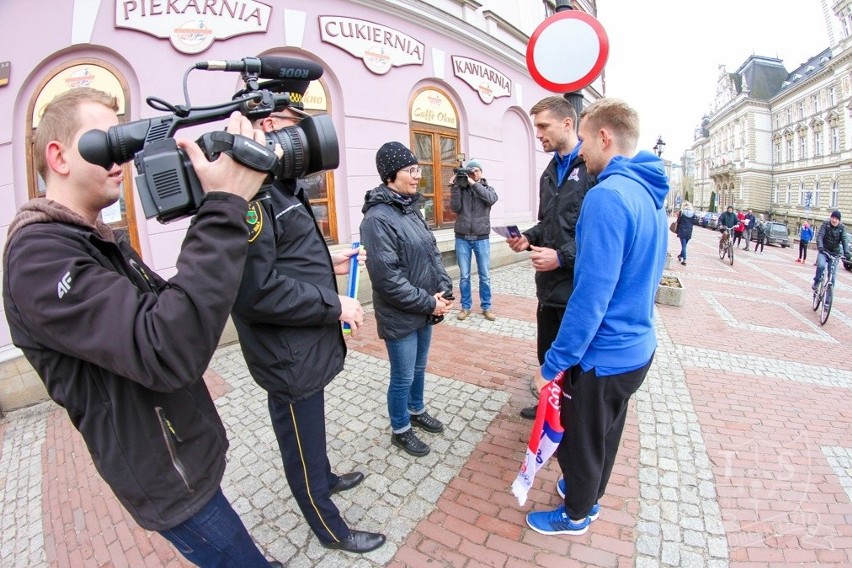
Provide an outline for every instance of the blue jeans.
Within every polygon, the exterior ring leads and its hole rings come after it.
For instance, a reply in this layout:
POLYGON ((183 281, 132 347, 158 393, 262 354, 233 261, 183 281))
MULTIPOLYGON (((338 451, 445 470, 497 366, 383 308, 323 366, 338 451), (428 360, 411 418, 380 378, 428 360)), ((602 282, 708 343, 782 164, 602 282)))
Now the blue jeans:
POLYGON ((488 238, 474 241, 456 238, 455 242, 456 250, 456 255, 460 273, 461 308, 469 311, 472 306, 471 286, 470 281, 472 252, 475 256, 479 277, 479 290, 481 309, 488 310, 491 306, 491 289, 489 273, 490 261, 490 242, 488 238))
POLYGON ((391 427, 394 433, 402 433, 410 428, 410 413, 419 414, 425 410, 424 393, 425 373, 433 326, 427 325, 399 339, 385 339, 390 365, 390 379, 387 397, 391 427))
POLYGON ((270 564, 256 546, 242 522, 222 492, 220 487, 209 502, 198 512, 182 524, 167 530, 159 531, 162 536, 171 542, 182 555, 201 568, 269 568, 270 564))
POLYGON ((686 253, 687 249, 687 244, 689 240, 690 239, 684 238, 680 238, 680 240, 682 248, 680 255, 682 259, 682 261, 686 261, 687 255, 686 253))
MULTIPOLYGON (((817 256, 817 266, 813 284, 816 286, 820 281, 822 277, 823 273, 826 268, 828 261, 828 257, 826 253, 820 252, 817 256)), ((835 285, 837 270, 835 269, 832 280, 832 285, 835 285)))

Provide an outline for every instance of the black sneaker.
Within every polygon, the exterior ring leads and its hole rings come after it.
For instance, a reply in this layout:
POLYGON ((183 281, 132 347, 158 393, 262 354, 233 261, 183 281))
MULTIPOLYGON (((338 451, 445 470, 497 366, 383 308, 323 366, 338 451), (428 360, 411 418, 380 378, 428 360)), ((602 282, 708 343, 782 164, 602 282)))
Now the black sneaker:
POLYGON ((413 456, 420 457, 427 455, 430 451, 429 446, 423 442, 414 434, 413 429, 410 429, 402 433, 393 433, 391 439, 392 444, 401 448, 406 452, 413 456))
POLYGON ((424 411, 422 414, 410 414, 410 423, 414 426, 419 427, 431 433, 439 433, 444 430, 444 426, 441 422, 434 418, 424 411))

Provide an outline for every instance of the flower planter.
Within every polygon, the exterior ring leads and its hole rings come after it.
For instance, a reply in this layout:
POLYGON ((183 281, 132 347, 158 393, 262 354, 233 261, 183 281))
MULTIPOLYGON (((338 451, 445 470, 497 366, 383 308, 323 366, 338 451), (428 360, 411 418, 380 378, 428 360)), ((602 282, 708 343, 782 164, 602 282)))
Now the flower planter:
POLYGON ((659 284, 655 297, 655 302, 660 304, 674 306, 679 306, 683 305, 685 289, 680 278, 674 275, 664 273, 659 284))

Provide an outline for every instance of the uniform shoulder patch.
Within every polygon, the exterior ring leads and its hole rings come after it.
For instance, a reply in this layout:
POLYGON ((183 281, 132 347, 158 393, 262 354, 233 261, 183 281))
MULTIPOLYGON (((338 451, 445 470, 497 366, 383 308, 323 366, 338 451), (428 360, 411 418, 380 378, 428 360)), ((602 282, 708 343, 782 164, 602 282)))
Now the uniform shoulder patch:
POLYGON ((246 222, 249 227, 249 231, 248 242, 253 242, 260 235, 263 225, 263 210, 259 203, 255 201, 250 203, 246 216, 246 222))

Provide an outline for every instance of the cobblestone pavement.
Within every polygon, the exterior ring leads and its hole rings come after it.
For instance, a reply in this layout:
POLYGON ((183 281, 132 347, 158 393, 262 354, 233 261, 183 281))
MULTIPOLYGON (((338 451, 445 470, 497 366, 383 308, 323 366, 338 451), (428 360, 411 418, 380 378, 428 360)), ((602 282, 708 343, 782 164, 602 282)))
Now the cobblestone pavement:
MULTIPOLYGON (((346 368, 327 391, 328 444, 333 466, 338 473, 359 469, 368 475, 361 487, 333 497, 352 527, 385 532, 389 543, 364 557, 325 550, 309 531, 288 491, 267 413, 264 392, 251 381, 237 345, 217 351, 206 377, 232 441, 223 487, 264 552, 292 567, 390 567, 739 566, 852 566, 852 424, 850 346, 852 319, 852 273, 840 272, 832 317, 821 327, 810 305, 811 262, 797 265, 793 249, 767 248, 763 254, 738 250, 733 267, 720 262, 716 253, 717 233, 697 228, 689 245, 688 264, 670 268, 684 282, 686 298, 683 307, 657 306, 658 351, 646 382, 633 399, 622 444, 598 521, 582 537, 545 537, 526 528, 525 513, 557 505, 555 461, 538 475, 527 505, 519 508, 509 488, 522 458, 531 423, 520 418, 517 411, 533 402, 528 386, 535 367, 535 301, 532 269, 526 261, 491 271, 497 320, 489 323, 477 311, 462 323, 452 315, 435 329, 427 380, 427 406, 448 428, 440 435, 423 434, 434 450, 418 460, 390 446, 385 394, 388 366, 383 343, 377 338, 372 313, 361 336, 350 339, 346 368)), ((136 526, 97 476, 84 445, 63 411, 49 402, 8 414, 0 424, 0 567, 189 566, 163 539, 136 526)), ((680 249, 671 235, 670 249, 675 256, 680 249)))

